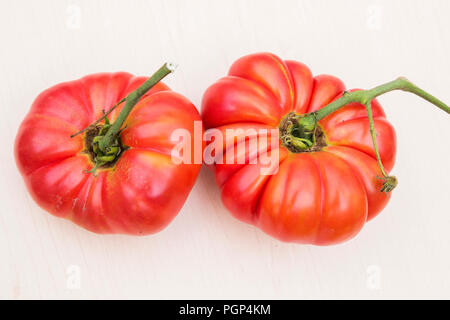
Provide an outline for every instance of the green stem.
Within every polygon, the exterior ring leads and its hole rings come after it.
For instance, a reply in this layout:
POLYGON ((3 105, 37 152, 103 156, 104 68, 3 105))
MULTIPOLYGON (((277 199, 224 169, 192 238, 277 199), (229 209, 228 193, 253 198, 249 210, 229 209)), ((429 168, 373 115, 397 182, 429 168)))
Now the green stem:
POLYGON ((109 130, 98 144, 99 148, 102 152, 106 152, 108 148, 114 144, 118 136, 123 125, 133 108, 138 102, 142 97, 147 92, 160 81, 169 74, 174 71, 174 65, 166 63, 158 70, 147 80, 138 88, 134 91, 129 94, 125 99, 126 103, 116 120, 111 126, 109 130))
POLYGON ((383 176, 387 178, 387 175, 384 169, 379 152, 377 143, 376 134, 372 112, 371 103, 367 103, 366 106, 366 110, 367 110, 370 128, 371 135, 376 155, 377 161, 383 176))
POLYGON ((345 93, 344 96, 314 113, 318 122, 322 119, 346 105, 354 102, 358 102, 364 105, 370 102, 375 98, 385 93, 396 90, 400 90, 416 94, 417 95, 430 102, 447 113, 450 113, 450 107, 435 97, 416 86, 405 78, 401 77, 391 82, 381 85, 369 90, 365 90, 355 91, 351 93, 345 93))
POLYGON ((376 136, 377 136, 374 125, 373 115, 372 114, 371 101, 365 105, 368 116, 369 123, 370 127, 370 131, 372 139, 377 160, 379 168, 383 176, 377 178, 383 181, 383 185, 380 191, 388 193, 392 191, 396 187, 398 182, 396 177, 387 175, 381 160, 381 158, 378 147, 377 142, 376 136))
POLYGON ((70 137, 73 138, 78 135, 85 132, 86 131, 93 126, 97 125, 99 123, 103 120, 105 120, 105 124, 109 124, 109 120, 108 120, 107 116, 121 104, 127 99, 125 98, 124 98, 117 103, 111 108, 106 112, 103 109, 103 115, 102 117, 98 119, 89 126, 71 135, 70 137))
POLYGON ((345 92, 343 96, 317 111, 306 115, 298 120, 299 125, 303 130, 307 134, 312 132, 312 128, 316 128, 319 121, 329 115, 343 107, 351 103, 361 103, 366 107, 374 149, 378 164, 383 177, 378 177, 383 181, 382 192, 391 192, 397 185, 397 181, 396 177, 387 175, 382 163, 377 143, 376 134, 372 112, 371 104, 372 100, 381 95, 392 91, 399 90, 412 93, 424 99, 433 104, 442 110, 450 114, 450 107, 435 97, 416 86, 406 78, 402 77, 369 90, 363 90, 351 92, 345 92))

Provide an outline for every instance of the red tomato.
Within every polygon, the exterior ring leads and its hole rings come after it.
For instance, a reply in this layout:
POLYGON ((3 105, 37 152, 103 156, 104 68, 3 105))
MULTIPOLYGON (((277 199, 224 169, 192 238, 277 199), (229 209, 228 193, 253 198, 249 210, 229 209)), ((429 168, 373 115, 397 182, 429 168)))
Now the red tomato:
MULTIPOLYGON (((272 175, 262 175, 258 164, 248 164, 252 159, 273 151, 266 147, 253 154, 246 152, 244 165, 215 163, 214 169, 217 183, 221 189, 223 203, 236 218, 259 227, 265 232, 283 241, 322 245, 336 244, 348 240, 356 235, 366 222, 378 214, 387 204, 389 195, 380 191, 382 183, 377 177, 382 175, 378 167, 370 133, 369 123, 365 107, 354 102, 318 122, 326 138, 326 146, 315 152, 292 153, 280 143, 277 144, 279 155, 279 171, 272 175)), ((294 61, 284 61, 271 53, 257 53, 240 58, 232 65, 228 75, 209 87, 204 95, 202 103, 202 117, 206 129, 217 128, 224 132, 228 128, 278 128, 283 117, 290 113, 305 114, 320 109, 342 95, 345 90, 343 82, 335 77, 327 75, 313 76, 307 65, 294 61)), ((394 165, 396 150, 396 138, 394 129, 388 121, 380 104, 373 99, 372 107, 381 158, 386 170, 390 171, 394 165)), ((241 143, 245 143, 246 138, 235 142, 235 149, 241 143)))
MULTIPOLYGON (((118 233, 141 235, 154 233, 166 227, 180 210, 193 186, 201 166, 197 164, 174 164, 171 160, 171 151, 175 144, 170 138, 173 130, 183 128, 193 134, 195 120, 201 120, 198 112, 192 103, 160 82, 148 92, 144 98, 138 102, 125 122, 126 128, 121 134, 122 144, 128 147, 111 168, 100 168, 95 176, 84 171, 93 168, 93 161, 86 151, 86 133, 70 139, 72 134, 88 126, 102 116, 102 109, 107 110, 142 84, 147 78, 134 76, 123 72, 94 74, 75 81, 59 84, 41 93, 33 104, 30 111, 20 127, 16 138, 15 149, 16 162, 30 192, 37 203, 45 210, 56 216, 68 219, 89 230, 98 233, 118 233)), ((114 122, 124 104, 111 113, 110 120, 114 122)))

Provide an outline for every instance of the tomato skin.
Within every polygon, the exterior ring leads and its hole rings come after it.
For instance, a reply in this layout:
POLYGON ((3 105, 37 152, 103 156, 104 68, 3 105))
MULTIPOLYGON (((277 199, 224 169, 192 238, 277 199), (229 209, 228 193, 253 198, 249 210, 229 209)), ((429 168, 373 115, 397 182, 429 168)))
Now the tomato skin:
MULTIPOLYGON (((255 225, 268 234, 283 241, 320 245, 331 245, 344 242, 356 236, 367 221, 373 218, 387 205, 390 195, 380 192, 382 184, 376 177, 382 176, 378 167, 371 139, 369 123, 365 107, 353 102, 318 122, 327 139, 327 146, 320 151, 308 153, 293 153, 278 142, 279 170, 272 175, 262 175, 258 164, 249 164, 250 160, 275 150, 259 150, 257 154, 246 154, 245 165, 215 163, 214 169, 217 183, 221 189, 223 202, 232 215, 244 222, 255 225)), ((228 76, 219 80, 207 89, 202 99, 202 118, 206 129, 217 128, 224 132, 228 128, 278 128, 282 117, 291 112, 303 114, 318 110, 341 96, 345 90, 345 84, 335 76, 323 75, 314 77, 306 65, 293 61, 284 61, 271 53, 257 53, 240 58, 231 66, 228 76)), ((387 172, 393 168, 396 154, 396 138, 394 128, 390 125, 380 104, 374 99, 372 107, 381 158, 387 172)), ((236 141, 235 146, 243 142, 236 141)))
MULTIPOLYGON (((172 162, 170 152, 177 142, 170 139, 173 130, 182 128, 188 130, 194 138, 194 121, 202 121, 194 105, 181 95, 174 92, 161 82, 151 89, 136 105, 125 122, 126 128, 121 134, 122 143, 130 148, 123 153, 112 168, 99 169, 95 176, 84 171, 92 169, 93 162, 85 151, 84 134, 71 138, 72 134, 88 126, 102 115, 102 109, 107 110, 142 84, 147 78, 120 72, 93 74, 81 79, 57 85, 43 92, 38 96, 20 127, 15 142, 15 160, 30 193, 39 206, 53 215, 67 219, 95 233, 117 233, 135 235, 146 235, 160 231, 170 223, 182 207, 197 177, 202 164, 176 164, 172 162)), ((109 115, 111 122, 116 119, 124 103, 109 115)))

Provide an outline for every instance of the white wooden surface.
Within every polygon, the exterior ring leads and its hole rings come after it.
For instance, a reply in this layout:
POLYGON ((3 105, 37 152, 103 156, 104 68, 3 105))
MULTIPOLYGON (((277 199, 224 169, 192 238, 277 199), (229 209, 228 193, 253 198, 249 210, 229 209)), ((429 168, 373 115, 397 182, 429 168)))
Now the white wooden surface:
POLYGON ((0 0, 0 102, 2 115, 0 138, 0 297, 10 299, 41 298, 364 298, 450 298, 450 168, 450 119, 447 115, 415 97, 400 92, 387 95, 380 99, 398 132, 398 157, 394 172, 401 182, 389 205, 379 217, 367 225, 357 238, 341 246, 324 248, 279 243, 254 228, 234 220, 223 208, 211 172, 204 168, 187 202, 177 218, 167 229, 157 235, 141 238, 122 236, 97 236, 43 212, 31 199, 16 168, 13 157, 13 143, 18 126, 36 95, 44 89, 61 81, 75 79, 89 73, 121 70, 148 76, 164 61, 173 60, 179 63, 179 70, 166 81, 175 90, 185 95, 199 107, 203 91, 214 81, 225 74, 232 61, 244 54, 260 51, 271 51, 286 59, 296 59, 307 63, 315 74, 328 73, 341 77, 349 87, 370 87, 403 75, 450 103, 450 1, 446 0, 256 1, 231 0, 223 1, 110 1, 23 1, 0 0))

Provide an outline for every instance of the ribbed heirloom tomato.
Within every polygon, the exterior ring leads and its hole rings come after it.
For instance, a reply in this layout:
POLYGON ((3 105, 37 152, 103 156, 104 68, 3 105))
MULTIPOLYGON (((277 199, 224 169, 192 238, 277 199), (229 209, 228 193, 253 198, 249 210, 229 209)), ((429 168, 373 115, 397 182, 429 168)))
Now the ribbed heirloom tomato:
MULTIPOLYGON (((383 187, 383 175, 378 166, 365 105, 358 103, 351 103, 318 121, 310 144, 292 129, 305 114, 312 114, 347 93, 344 83, 336 77, 324 75, 314 77, 308 67, 296 61, 284 61, 270 53, 257 53, 240 58, 232 65, 227 76, 217 81, 205 92, 202 103, 202 117, 206 129, 217 128, 224 133, 228 128, 260 129, 279 128, 280 140, 277 146, 279 154, 279 170, 271 175, 261 175, 260 164, 249 164, 250 160, 269 152, 275 152, 269 148, 259 148, 257 153, 245 152, 245 164, 227 163, 216 163, 214 167, 216 180, 221 189, 223 203, 238 219, 257 226, 267 233, 284 241, 325 245, 340 243, 355 236, 367 221, 375 217, 388 203, 389 193, 380 191, 383 187)), ((388 173, 394 165, 396 152, 396 137, 394 129, 388 121, 382 108, 376 100, 372 100, 371 106, 381 160, 388 173)), ((238 143, 246 143, 248 137, 243 136, 235 140, 235 150, 238 143)), ((224 149, 224 159, 229 149, 224 149)))
POLYGON ((33 104, 30 111, 21 125, 16 139, 15 150, 16 162, 34 200, 45 210, 56 216, 68 219, 89 230, 98 233, 119 233, 141 235, 157 232, 169 224, 183 205, 197 177, 201 164, 174 164, 171 159, 171 151, 175 144, 170 138, 173 130, 181 128, 193 133, 195 120, 201 121, 198 112, 192 103, 182 96, 172 91, 164 84, 158 81, 172 70, 161 68, 159 77, 148 79, 121 72, 94 74, 75 81, 59 84, 41 93, 33 104), (129 102, 131 113, 122 118, 123 122, 117 124, 115 134, 111 133, 111 140, 104 145, 102 151, 99 142, 108 133, 109 121, 92 123, 113 107, 118 106, 107 116, 114 123, 129 102), (89 128, 81 134, 71 137, 75 132, 89 128))

